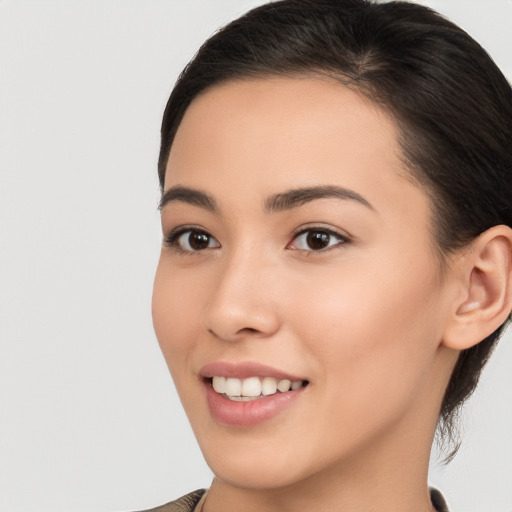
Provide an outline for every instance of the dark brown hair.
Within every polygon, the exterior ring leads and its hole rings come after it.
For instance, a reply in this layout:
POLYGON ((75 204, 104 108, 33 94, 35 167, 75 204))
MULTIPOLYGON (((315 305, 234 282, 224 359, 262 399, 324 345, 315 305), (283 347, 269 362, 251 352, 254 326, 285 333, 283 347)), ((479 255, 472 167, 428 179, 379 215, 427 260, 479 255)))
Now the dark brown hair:
MULTIPOLYGON (((402 1, 379 4, 366 0, 284 0, 259 6, 226 26, 207 40, 179 77, 165 109, 161 132, 161 148, 158 167, 162 189, 171 145, 182 118, 191 101, 205 89, 230 80, 278 76, 327 76, 363 94, 386 110, 395 121, 399 131, 404 160, 414 178, 424 185, 431 198, 435 242, 442 255, 463 246, 492 226, 502 224, 512 226, 512 89, 503 75, 483 48, 462 29, 427 7, 402 1)), ((453 425, 460 407, 475 389, 482 369, 504 328, 505 324, 474 347, 461 352, 444 397, 440 413, 440 430, 451 439, 454 433, 453 425)))

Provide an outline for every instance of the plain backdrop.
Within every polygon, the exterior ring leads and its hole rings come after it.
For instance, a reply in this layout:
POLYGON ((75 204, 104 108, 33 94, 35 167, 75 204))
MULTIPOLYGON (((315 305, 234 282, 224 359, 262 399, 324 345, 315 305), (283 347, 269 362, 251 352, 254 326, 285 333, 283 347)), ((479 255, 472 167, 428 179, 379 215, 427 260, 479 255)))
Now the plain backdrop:
MULTIPOLYGON (((86 0, 0 0, 0 512, 111 512, 155 506, 197 488, 208 486, 212 477, 197 448, 153 334, 150 310, 152 281, 160 245, 156 168, 161 114, 177 74, 195 52, 201 42, 218 27, 262 0, 86 0)), ((453 512, 512 512, 512 341, 509 333, 501 343, 464 415, 464 442, 457 458, 445 469, 433 462, 430 481, 445 493, 453 512)), ((487 48, 508 77, 512 77, 512 0, 434 0, 427 2, 462 25, 487 48)))

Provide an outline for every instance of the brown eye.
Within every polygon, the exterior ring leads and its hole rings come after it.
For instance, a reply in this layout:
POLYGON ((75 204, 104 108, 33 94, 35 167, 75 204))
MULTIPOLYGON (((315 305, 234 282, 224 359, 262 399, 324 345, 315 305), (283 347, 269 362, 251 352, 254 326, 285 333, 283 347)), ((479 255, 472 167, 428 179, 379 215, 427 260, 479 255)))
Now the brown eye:
POLYGON ((331 237, 328 233, 316 231, 311 231, 307 233, 306 240, 308 247, 314 250, 318 250, 323 249, 329 246, 329 244, 331 237))
POLYGON ((210 240, 210 236, 205 233, 199 232, 191 232, 188 236, 187 241, 189 246, 194 250, 201 250, 207 248, 209 244, 210 240))
POLYGON ((303 231, 297 235, 290 246, 292 249, 296 249, 308 251, 321 251, 338 245, 342 245, 350 241, 346 238, 339 234, 328 230, 320 229, 309 229, 303 231))
POLYGON ((214 237, 208 233, 201 230, 188 229, 171 237, 168 245, 174 246, 181 251, 186 252, 195 252, 207 249, 220 247, 220 245, 214 237))

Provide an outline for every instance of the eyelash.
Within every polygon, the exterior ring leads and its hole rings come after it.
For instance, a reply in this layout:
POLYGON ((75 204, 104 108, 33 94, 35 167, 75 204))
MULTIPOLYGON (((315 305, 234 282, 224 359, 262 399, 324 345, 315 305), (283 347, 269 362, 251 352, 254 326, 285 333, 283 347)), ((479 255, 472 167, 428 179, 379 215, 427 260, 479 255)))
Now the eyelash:
MULTIPOLYGON (((292 240, 287 246, 287 248, 307 253, 319 253, 326 252, 335 248, 346 245, 351 242, 350 238, 330 229, 323 227, 317 227, 314 226, 302 229, 294 233, 292 240), (314 234, 328 235, 329 239, 334 238, 338 240, 335 244, 322 248, 316 249, 303 249, 290 247, 301 237, 309 233, 314 234)), ((185 255, 192 255, 197 254, 206 250, 220 247, 219 242, 210 234, 206 230, 196 227, 181 227, 174 230, 164 238, 164 245, 175 250, 178 254, 185 255), (188 233, 189 235, 187 242, 190 248, 190 237, 192 234, 199 235, 203 235, 208 238, 208 245, 202 249, 184 248, 180 243, 180 239, 188 233), (218 245, 210 246, 212 241, 218 245)))
MULTIPOLYGON (((210 242, 213 240, 218 244, 214 237, 205 230, 197 227, 183 227, 183 226, 171 231, 164 239, 164 245, 175 250, 178 254, 191 255, 204 251, 205 249, 216 248, 216 247, 209 247, 210 242), (188 242, 190 246, 190 235, 194 234, 199 235, 205 235, 208 239, 208 246, 203 249, 198 249, 196 250, 183 248, 180 243, 180 238, 187 234, 189 232, 189 238, 188 242)), ((217 247, 221 247, 219 243, 217 247)))
POLYGON ((294 233, 292 241, 288 244, 287 248, 295 242, 301 237, 309 233, 311 234, 315 233, 325 235, 329 236, 328 237, 337 239, 336 243, 323 248, 317 249, 299 249, 301 248, 292 249, 308 253, 323 253, 341 246, 348 245, 351 241, 349 237, 341 234, 331 229, 319 226, 312 226, 310 227, 304 228, 294 233))

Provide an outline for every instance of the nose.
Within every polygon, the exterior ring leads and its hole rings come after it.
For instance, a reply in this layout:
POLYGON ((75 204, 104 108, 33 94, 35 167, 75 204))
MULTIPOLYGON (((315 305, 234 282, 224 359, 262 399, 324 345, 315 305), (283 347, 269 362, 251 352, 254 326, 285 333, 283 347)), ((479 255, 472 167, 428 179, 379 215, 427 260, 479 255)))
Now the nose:
POLYGON ((204 311, 202 320, 204 329, 217 338, 227 341, 235 342, 247 338, 265 338, 270 337, 278 331, 280 326, 280 319, 276 289, 277 281, 277 266, 271 262, 265 264, 262 258, 255 255, 246 254, 221 262, 218 276, 211 296, 204 311))

